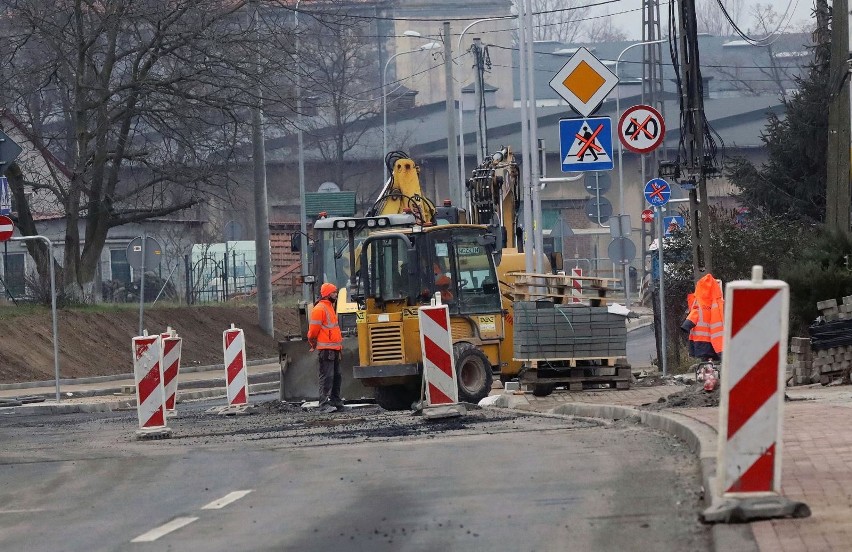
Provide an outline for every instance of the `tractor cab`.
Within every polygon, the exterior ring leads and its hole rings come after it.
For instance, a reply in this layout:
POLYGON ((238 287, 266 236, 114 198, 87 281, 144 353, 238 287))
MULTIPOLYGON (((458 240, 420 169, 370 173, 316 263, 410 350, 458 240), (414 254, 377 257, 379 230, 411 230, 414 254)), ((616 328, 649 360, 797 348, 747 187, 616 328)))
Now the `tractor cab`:
POLYGON ((418 306, 429 304, 440 293, 442 303, 448 304, 460 400, 475 403, 489 394, 494 370, 499 371, 502 361, 500 349, 504 334, 500 291, 493 256, 496 239, 481 226, 465 225, 443 225, 397 231, 377 232, 364 240, 360 254, 360 285, 357 297, 358 305, 357 330, 359 345, 359 364, 353 368, 354 378, 375 389, 376 400, 384 408, 394 410, 408 408, 420 395, 422 368, 418 306))
POLYGON ((484 233, 482 227, 462 225, 445 225, 401 232, 379 232, 364 240, 361 252, 361 285, 358 296, 368 312, 391 311, 428 304, 437 293, 441 293, 441 301, 449 306, 451 314, 471 315, 500 312, 501 306, 500 293, 492 251, 496 241, 492 235, 484 233))

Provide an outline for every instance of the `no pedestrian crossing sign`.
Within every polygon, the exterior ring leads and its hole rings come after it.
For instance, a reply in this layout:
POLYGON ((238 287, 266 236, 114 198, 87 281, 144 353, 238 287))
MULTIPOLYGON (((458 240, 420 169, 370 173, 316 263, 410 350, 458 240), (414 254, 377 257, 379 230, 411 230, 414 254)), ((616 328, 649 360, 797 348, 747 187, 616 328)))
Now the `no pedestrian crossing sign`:
POLYGON ((660 178, 656 178, 649 181, 644 188, 644 195, 649 204, 656 206, 660 206, 665 205, 669 201, 671 193, 670 185, 664 180, 660 178))
POLYGON ((673 232, 679 230, 685 226, 684 216, 674 215, 676 216, 668 216, 664 217, 663 221, 664 234, 667 236, 673 232))
POLYGON ((559 121, 561 167, 563 172, 604 171, 613 169, 613 156, 611 119, 606 117, 579 119, 563 119, 559 121))

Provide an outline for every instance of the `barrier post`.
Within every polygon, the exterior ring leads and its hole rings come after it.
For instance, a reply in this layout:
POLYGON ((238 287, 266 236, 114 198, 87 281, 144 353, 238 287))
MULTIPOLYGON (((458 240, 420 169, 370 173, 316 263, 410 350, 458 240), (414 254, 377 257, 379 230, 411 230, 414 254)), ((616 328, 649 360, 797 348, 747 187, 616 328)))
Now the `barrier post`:
POLYGON ((418 314, 420 329, 420 341, 424 371, 424 381, 426 392, 426 404, 423 409, 424 418, 429 419, 461 416, 466 413, 465 406, 458 403, 458 388, 454 358, 448 306, 439 304, 432 306, 426 306, 418 308, 418 314))
POLYGON ((244 405, 248 403, 248 382, 246 364, 244 330, 236 328, 233 323, 230 329, 223 331, 223 341, 224 361, 226 373, 227 401, 228 406, 244 405))
POLYGON ((165 399, 161 359, 161 339, 159 335, 148 336, 146 330, 143 336, 133 337, 132 342, 132 349, 134 364, 134 377, 136 385, 137 411, 140 429, 135 432, 138 439, 164 438, 170 437, 172 432, 166 425, 165 410, 165 399))
POLYGON ((777 517, 807 517, 811 512, 805 503, 792 501, 781 496, 782 436, 789 307, 789 287, 784 281, 763 279, 762 266, 753 266, 751 281, 734 281, 725 286, 724 351, 722 357, 719 437, 714 502, 701 516, 705 522, 738 522, 777 517))
MULTIPOLYGON (((572 279, 571 300, 572 303, 582 303, 582 280, 576 279, 572 279)), ((581 268, 576 267, 571 269, 571 277, 583 277, 583 272, 581 268)))
POLYGON ((165 393, 165 408, 169 414, 173 414, 175 410, 176 398, 182 346, 182 340, 172 328, 168 327, 166 332, 161 334, 163 378, 165 393))

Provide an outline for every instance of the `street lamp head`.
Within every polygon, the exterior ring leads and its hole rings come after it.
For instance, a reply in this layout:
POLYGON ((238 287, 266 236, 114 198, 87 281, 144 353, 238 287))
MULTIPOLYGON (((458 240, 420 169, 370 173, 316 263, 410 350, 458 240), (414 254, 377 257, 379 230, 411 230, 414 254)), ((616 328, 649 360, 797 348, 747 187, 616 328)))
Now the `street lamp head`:
POLYGON ((422 36, 419 32, 412 30, 407 30, 403 32, 403 36, 416 38, 420 38, 422 36))
POLYGON ((436 49, 441 47, 441 43, 437 42, 430 42, 419 47, 419 50, 425 51, 430 50, 436 49))

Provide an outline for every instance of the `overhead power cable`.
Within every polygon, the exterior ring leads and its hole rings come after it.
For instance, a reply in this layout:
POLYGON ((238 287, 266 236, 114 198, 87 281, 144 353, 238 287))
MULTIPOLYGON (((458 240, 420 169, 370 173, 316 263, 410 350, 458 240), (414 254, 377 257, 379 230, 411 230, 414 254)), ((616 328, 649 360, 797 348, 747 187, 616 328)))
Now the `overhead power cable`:
POLYGON ((799 0, 788 0, 788 4, 783 16, 782 16, 776 29, 759 39, 750 36, 740 29, 727 10, 722 0, 716 0, 725 18, 737 34, 750 44, 757 46, 767 46, 772 44, 777 40, 792 21, 791 7, 793 14, 798 4, 799 0))

